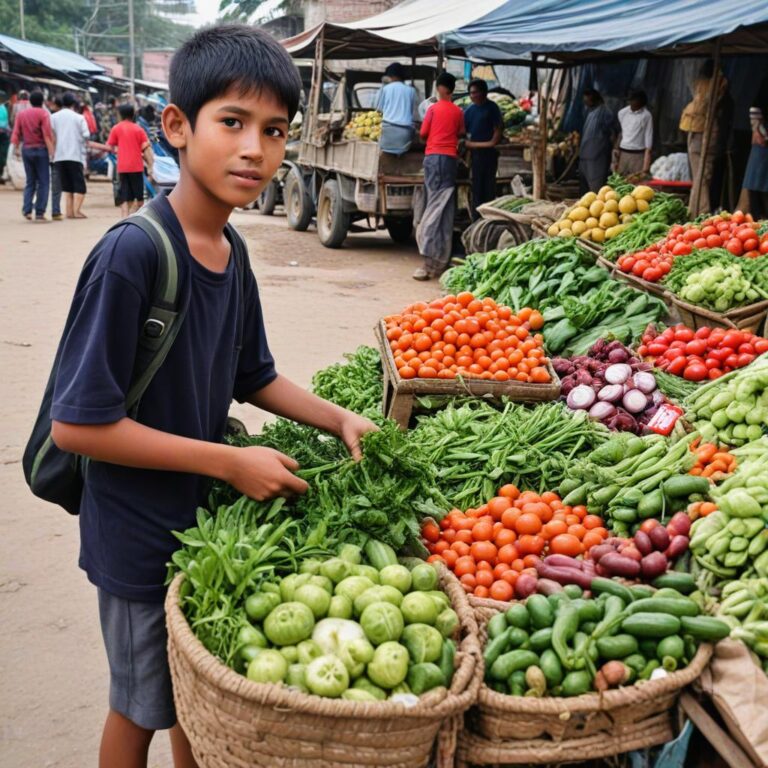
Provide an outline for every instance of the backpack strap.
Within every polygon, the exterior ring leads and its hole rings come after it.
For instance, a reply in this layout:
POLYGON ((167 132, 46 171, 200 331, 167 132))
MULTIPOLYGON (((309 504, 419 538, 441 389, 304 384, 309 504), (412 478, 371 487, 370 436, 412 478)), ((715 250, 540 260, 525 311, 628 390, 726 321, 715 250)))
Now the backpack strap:
POLYGON ((137 213, 120 222, 118 226, 129 224, 139 227, 153 241, 158 257, 157 272, 150 300, 150 306, 139 337, 131 382, 126 398, 126 409, 129 416, 135 417, 139 402, 155 374, 164 361, 182 325, 188 306, 188 300, 180 301, 181 296, 178 257, 175 249, 156 211, 151 205, 146 205, 137 213))
POLYGON ((225 230, 228 235, 232 248, 232 256, 235 262, 235 268, 237 272, 238 296, 239 294, 236 340, 236 349, 238 356, 243 344, 245 305, 244 299, 245 293, 245 282, 248 275, 246 267, 248 263, 247 252, 247 246, 243 238, 232 224, 226 223, 225 230))

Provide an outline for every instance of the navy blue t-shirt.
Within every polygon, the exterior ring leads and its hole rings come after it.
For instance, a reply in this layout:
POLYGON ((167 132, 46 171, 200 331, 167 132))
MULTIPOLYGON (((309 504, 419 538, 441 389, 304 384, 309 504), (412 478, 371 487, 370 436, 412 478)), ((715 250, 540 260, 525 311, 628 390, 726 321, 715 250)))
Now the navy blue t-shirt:
POLYGON ((489 99, 482 104, 472 104, 465 109, 464 114, 466 133, 471 141, 485 142, 492 139, 495 128, 503 125, 501 110, 497 104, 489 99))
MULTIPOLYGON (((271 382, 277 376, 267 343, 256 282, 247 260, 243 300, 244 304, 242 350, 236 350, 239 301, 238 273, 232 255, 224 273, 211 272, 193 258, 180 225, 167 198, 163 196, 153 201, 181 258, 180 283, 191 290, 189 309, 173 346, 142 397, 136 417, 140 423, 170 433, 215 443, 223 438, 229 406, 233 398, 241 401, 271 382)), ((57 421, 78 424, 109 424, 126 417, 125 398, 129 387, 139 334, 147 315, 159 256, 149 237, 135 226, 126 226, 105 235, 95 248, 96 257, 79 281, 63 337, 51 415, 57 421)), ((180 544, 170 532, 194 526, 196 507, 204 502, 210 480, 193 474, 136 469, 91 460, 87 465, 80 515, 81 547, 79 563, 93 583, 116 596, 145 601, 162 601, 167 563, 180 544)))

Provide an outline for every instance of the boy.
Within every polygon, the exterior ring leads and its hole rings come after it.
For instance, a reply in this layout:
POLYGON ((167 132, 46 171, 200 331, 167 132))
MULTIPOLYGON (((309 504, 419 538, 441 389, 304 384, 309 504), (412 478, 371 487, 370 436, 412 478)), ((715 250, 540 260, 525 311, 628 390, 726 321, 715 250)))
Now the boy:
POLYGON ((465 132, 463 111, 451 101, 457 78, 445 71, 436 80, 438 101, 428 108, 420 130, 420 137, 426 141, 424 164, 424 179, 425 207, 416 235, 419 250, 424 258, 424 266, 417 269, 412 275, 415 280, 428 280, 439 276, 447 267, 451 256, 455 201, 455 190, 458 162, 458 140, 465 132))
POLYGON ((172 348, 142 398, 136 420, 126 417, 124 401, 159 258, 149 238, 135 226, 122 226, 106 235, 96 247, 97 263, 80 281, 62 343, 52 409, 52 436, 58 448, 89 457, 80 514, 81 542, 80 564, 98 589, 100 617, 111 673, 110 706, 100 749, 100 768, 144 767, 154 730, 170 728, 175 768, 195 766, 188 741, 176 722, 167 657, 163 606, 165 566, 177 546, 170 532, 194 525, 196 506, 204 500, 207 477, 220 478, 256 500, 305 492, 307 485, 295 475, 296 461, 274 450, 259 447, 235 448, 221 443, 231 397, 336 434, 359 459, 361 435, 375 428, 369 421, 314 396, 276 373, 266 340, 256 282, 249 268, 241 288, 224 227, 233 208, 248 206, 262 192, 283 159, 289 123, 297 108, 301 83, 290 57, 274 39, 252 27, 233 25, 201 29, 176 52, 170 70, 171 102, 162 115, 165 135, 180 152, 180 180, 170 195, 150 202, 180 255, 180 281, 191 278, 190 307, 172 348), (241 350, 235 349, 239 316, 243 321, 241 350))
POLYGON ((153 171, 153 156, 150 143, 145 133, 135 122, 135 109, 132 104, 124 103, 117 107, 121 120, 110 132, 105 148, 109 152, 117 152, 117 170, 120 176, 119 195, 121 214, 123 218, 136 211, 141 207, 144 197, 144 162, 146 161, 148 174, 151 178, 153 171))

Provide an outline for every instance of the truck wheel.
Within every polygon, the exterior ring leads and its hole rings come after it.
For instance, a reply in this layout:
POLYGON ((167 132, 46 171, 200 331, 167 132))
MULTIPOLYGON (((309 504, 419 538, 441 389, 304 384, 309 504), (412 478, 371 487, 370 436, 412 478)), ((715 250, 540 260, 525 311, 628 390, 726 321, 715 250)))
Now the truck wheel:
POLYGON ((257 210, 262 215, 272 215, 275 209, 277 202, 277 184, 273 179, 263 191, 257 200, 257 210))
POLYGON ((328 179, 323 183, 318 201, 317 224, 318 235, 322 244, 329 248, 339 248, 346 238, 350 223, 349 216, 343 209, 343 201, 340 187, 337 181, 333 179, 328 179))
POLYGON ((312 203, 301 176, 295 171, 291 169, 286 178, 284 188, 284 203, 289 226, 296 231, 306 231, 310 223, 313 213, 312 203))
POLYGON ((385 225, 390 236, 394 242, 403 244, 410 242, 413 228, 413 221, 412 217, 397 217, 387 216, 384 220, 385 225))

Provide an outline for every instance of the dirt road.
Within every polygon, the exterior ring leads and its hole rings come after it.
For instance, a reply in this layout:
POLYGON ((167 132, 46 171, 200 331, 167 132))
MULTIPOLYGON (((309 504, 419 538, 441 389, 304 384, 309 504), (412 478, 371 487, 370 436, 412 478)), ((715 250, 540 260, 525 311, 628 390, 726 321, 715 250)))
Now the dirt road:
MULTIPOLYGON (((107 665, 99 631, 95 590, 77 567, 78 525, 64 511, 34 499, 24 483, 20 459, 45 383, 79 269, 90 248, 116 217, 107 183, 93 183, 85 205, 89 219, 45 224, 28 223, 20 216, 21 192, 0 186, 0 372, 0 489, 0 716, 0 764, 6 768, 89 768, 96 765, 100 732, 107 705, 107 665)), ((341 251, 322 248, 314 231, 295 234, 280 216, 268 218, 246 211, 233 215, 233 221, 247 238, 265 312, 270 343, 280 371, 306 387, 314 371, 340 359, 343 353, 362 343, 373 343, 371 329, 378 317, 406 303, 436 293, 436 284, 418 285, 409 276, 419 262, 415 248, 402 248, 381 234, 354 234, 341 251)), ((171 766, 166 737, 160 733, 152 747, 150 766, 171 766)), ((232 409, 255 431, 264 419, 253 407, 232 409)))

